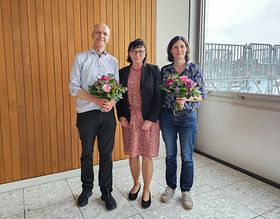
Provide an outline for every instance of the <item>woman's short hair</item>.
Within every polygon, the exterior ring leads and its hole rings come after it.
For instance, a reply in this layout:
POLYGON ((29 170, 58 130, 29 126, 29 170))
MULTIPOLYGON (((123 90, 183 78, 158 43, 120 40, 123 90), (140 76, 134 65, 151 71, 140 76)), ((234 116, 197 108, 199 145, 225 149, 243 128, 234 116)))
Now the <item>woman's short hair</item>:
POLYGON ((189 55, 190 51, 188 43, 186 39, 182 36, 174 36, 176 37, 172 38, 168 45, 167 50, 168 57, 168 61, 173 62, 174 60, 174 58, 171 52, 172 47, 176 42, 180 40, 184 42, 187 49, 186 56, 185 54, 185 59, 188 63, 189 59, 189 55))
MULTIPOLYGON (((131 42, 130 43, 128 47, 128 51, 127 51, 128 53, 133 50, 137 48, 144 47, 146 51, 146 46, 144 41, 143 40, 138 38, 138 39, 135 40, 131 42)), ((128 63, 132 63, 132 60, 130 56, 129 57, 129 53, 126 59, 126 60, 128 63)), ((147 62, 146 61, 147 53, 145 53, 145 58, 143 59, 143 63, 147 62)))

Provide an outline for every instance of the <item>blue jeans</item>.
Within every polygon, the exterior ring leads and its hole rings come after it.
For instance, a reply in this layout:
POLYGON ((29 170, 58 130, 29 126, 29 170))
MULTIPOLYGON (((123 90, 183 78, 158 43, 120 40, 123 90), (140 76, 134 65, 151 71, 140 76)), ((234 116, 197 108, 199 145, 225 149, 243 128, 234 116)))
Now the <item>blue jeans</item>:
POLYGON ((178 115, 174 115, 172 111, 162 112, 160 119, 160 123, 163 139, 166 149, 166 182, 169 187, 176 190, 177 184, 177 137, 179 133, 180 146, 182 163, 181 169, 180 180, 180 187, 182 192, 189 191, 193 184, 194 167, 193 164, 193 153, 196 136, 197 124, 197 120, 196 111, 185 111, 184 114, 178 115))

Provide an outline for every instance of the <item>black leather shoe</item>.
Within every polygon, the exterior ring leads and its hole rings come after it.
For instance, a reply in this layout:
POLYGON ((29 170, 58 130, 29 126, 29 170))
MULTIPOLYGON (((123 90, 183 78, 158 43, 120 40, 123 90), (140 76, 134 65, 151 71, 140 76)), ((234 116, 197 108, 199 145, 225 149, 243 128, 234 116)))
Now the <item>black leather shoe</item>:
POLYGON ((136 193, 132 193, 132 190, 130 191, 128 196, 129 200, 134 201, 132 200, 136 200, 139 192, 141 188, 141 184, 139 184, 139 188, 137 192, 136 193))
POLYGON ((151 194, 149 191, 149 200, 145 201, 144 201, 142 196, 142 202, 141 205, 142 203, 142 208, 146 208, 150 207, 151 203, 151 194))
POLYGON ((83 191, 80 195, 78 199, 77 205, 80 207, 86 206, 88 203, 88 198, 94 193, 91 191, 89 192, 83 191))
POLYGON ((107 192, 102 192, 101 199, 102 200, 105 202, 106 209, 111 210, 115 209, 117 206, 116 202, 113 196, 112 196, 110 191, 105 191, 107 192))

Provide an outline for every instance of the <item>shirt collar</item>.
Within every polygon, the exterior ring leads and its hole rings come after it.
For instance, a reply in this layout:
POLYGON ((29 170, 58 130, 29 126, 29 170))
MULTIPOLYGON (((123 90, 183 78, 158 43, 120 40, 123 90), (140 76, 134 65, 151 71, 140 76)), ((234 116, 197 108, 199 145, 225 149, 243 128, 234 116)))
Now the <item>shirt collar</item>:
MULTIPOLYGON (((90 48, 89 51, 91 54, 99 54, 96 52, 97 51, 92 48, 90 48)), ((100 55, 107 55, 108 54, 106 50, 104 50, 104 52, 100 55)))

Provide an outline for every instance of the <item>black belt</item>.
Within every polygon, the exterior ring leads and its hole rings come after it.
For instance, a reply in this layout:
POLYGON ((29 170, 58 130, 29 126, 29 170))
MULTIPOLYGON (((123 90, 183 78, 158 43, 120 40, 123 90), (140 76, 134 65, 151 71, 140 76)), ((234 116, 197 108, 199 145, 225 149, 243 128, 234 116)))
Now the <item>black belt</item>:
POLYGON ((164 111, 167 112, 171 113, 175 116, 185 115, 186 114, 190 112, 190 111, 186 109, 180 110, 165 109, 164 111))

